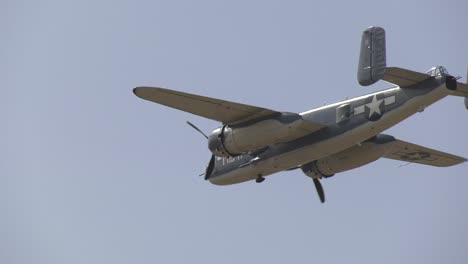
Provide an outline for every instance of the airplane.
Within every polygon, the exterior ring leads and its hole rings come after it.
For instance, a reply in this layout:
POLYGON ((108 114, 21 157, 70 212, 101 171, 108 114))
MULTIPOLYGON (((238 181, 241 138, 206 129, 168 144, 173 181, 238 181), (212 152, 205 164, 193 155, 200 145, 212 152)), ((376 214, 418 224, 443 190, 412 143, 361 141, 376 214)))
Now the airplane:
POLYGON ((157 87, 138 87, 133 90, 134 94, 140 98, 220 122, 220 126, 207 135, 194 125, 187 121, 189 125, 202 134, 208 140, 208 148, 212 154, 203 177, 214 185, 228 185, 254 180, 258 183, 264 182, 265 177, 281 171, 300 169, 304 174, 312 179, 321 202, 325 203, 325 194, 319 179, 331 177, 338 173, 353 169, 377 160, 382 157, 407 162, 442 167, 452 166, 467 161, 465 158, 404 141, 382 132, 449 95, 463 97, 468 110, 468 83, 457 82, 460 77, 451 76, 443 66, 437 66, 424 73, 396 67, 386 67, 385 29, 378 27, 370 27, 362 33, 357 76, 358 82, 363 86, 369 86, 381 80, 394 84, 391 88, 335 103, 299 113, 284 112, 157 87))

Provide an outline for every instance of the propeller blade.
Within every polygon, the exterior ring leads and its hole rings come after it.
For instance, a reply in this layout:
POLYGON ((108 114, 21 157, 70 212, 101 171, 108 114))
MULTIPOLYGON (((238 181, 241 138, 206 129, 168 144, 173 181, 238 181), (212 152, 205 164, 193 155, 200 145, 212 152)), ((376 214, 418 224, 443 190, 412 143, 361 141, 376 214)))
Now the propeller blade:
POLYGON ((313 181, 319 197, 322 204, 323 203, 325 202, 325 196, 323 188, 319 180, 320 179, 313 178, 313 181))
POLYGON ((211 175, 211 174, 213 171, 215 163, 215 157, 216 156, 212 155, 208 165, 206 169, 205 176, 205 180, 208 180, 211 175))
POLYGON ((188 121, 185 122, 189 125, 204 136, 207 140, 208 138, 208 136, 197 127, 195 125, 188 121))
MULTIPOLYGON (((198 175, 200 176, 204 175, 205 176, 204 179, 207 180, 208 180, 212 173, 214 168, 215 162, 215 157, 216 156, 212 155, 209 162, 207 167, 205 173, 198 175)), ((186 121, 186 123, 201 134, 207 139, 208 139, 208 136, 203 132, 196 126, 190 122, 188 121, 186 121)))

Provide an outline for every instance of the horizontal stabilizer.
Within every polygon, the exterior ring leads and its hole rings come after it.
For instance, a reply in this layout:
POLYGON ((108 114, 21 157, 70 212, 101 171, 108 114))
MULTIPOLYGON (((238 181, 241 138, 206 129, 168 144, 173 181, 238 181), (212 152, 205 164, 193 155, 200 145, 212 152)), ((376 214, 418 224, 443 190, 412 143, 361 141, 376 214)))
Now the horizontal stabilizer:
POLYGON ((386 158, 408 162, 434 166, 441 167, 446 167, 458 164, 467 161, 467 159, 451 154, 432 149, 414 144, 400 140, 396 140, 393 144, 392 142, 391 150, 384 156, 386 158))
POLYGON ((387 68, 386 68, 383 80, 397 85, 401 87, 402 88, 407 88, 411 86, 426 80, 427 79, 431 77, 432 76, 427 74, 396 67, 389 67, 387 68))
POLYGON ((450 95, 465 97, 465 98, 468 97, 468 84, 462 83, 457 81, 456 90, 451 90, 449 91, 450 95))
POLYGON ((455 90, 450 90, 450 95, 465 97, 464 100, 466 109, 468 109, 468 68, 467 71, 466 79, 465 83, 460 82, 456 82, 456 86, 455 90))
POLYGON ((275 111, 259 107, 253 106, 202 96, 182 92, 156 87, 138 87, 133 90, 135 95, 143 99, 147 100, 190 113, 227 124, 231 125, 263 118, 278 115, 281 113, 275 111))

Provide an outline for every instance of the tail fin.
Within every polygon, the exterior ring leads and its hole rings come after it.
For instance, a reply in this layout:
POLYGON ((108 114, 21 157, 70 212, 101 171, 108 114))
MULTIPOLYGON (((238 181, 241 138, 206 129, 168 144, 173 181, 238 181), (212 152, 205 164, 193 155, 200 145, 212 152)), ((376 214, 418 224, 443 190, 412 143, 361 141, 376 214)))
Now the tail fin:
POLYGON ((406 88, 430 78, 430 75, 395 67, 386 68, 386 46, 385 29, 378 27, 370 27, 362 33, 360 52, 357 76, 358 82, 363 86, 367 86, 373 84, 382 79, 395 84, 403 88, 406 88))
POLYGON ((386 63, 385 33, 385 29, 378 27, 370 27, 364 31, 362 35, 357 78, 358 76, 358 81, 361 85, 366 86, 373 84, 381 79, 385 73, 386 63))
MULTIPOLYGON (((431 77, 431 74, 422 73, 396 67, 386 67, 386 56, 385 29, 378 27, 370 27, 364 31, 362 35, 357 76, 358 82, 363 86, 367 86, 373 84, 382 79, 386 81, 397 85, 403 88, 410 88, 415 85, 424 81, 431 77)), ((457 82, 458 78, 448 75, 445 71, 446 78, 447 76, 446 83, 450 95, 465 97, 465 106, 468 110, 468 71, 467 74, 467 80, 465 83, 457 82)), ((438 66, 435 68, 445 69, 442 67, 438 66)))
MULTIPOLYGON (((464 100, 465 107, 468 111, 468 97, 465 97, 464 100)), ((468 66, 467 69, 467 73, 465 83, 468 84, 468 66)))

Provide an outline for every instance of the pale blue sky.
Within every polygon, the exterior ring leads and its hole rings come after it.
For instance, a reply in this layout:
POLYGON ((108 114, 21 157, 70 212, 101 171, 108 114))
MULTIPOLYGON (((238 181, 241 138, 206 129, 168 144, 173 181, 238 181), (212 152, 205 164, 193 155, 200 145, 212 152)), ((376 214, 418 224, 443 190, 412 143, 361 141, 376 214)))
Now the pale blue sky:
MULTIPOLYGON (((320 204, 311 180, 297 171, 275 174, 259 185, 253 182, 224 187, 214 186, 199 177, 210 156, 205 140, 184 122, 189 119, 205 131, 217 127, 215 122, 140 100, 130 92, 136 85, 161 86, 286 111, 299 112, 328 103, 384 88, 385 83, 363 88, 356 83, 356 71, 361 31, 376 24, 387 29, 387 64, 423 71, 435 65, 445 65, 451 74, 465 76, 468 63, 467 2, 463 1, 156 1, 4 1, 0 2, 0 66, 1 108, 6 125, 0 135, 2 139, 0 186, 0 263, 68 264, 99 263, 461 263, 468 262, 468 164, 445 168, 410 165, 399 168, 402 163, 385 159, 322 181, 328 198, 326 204, 320 204)), ((444 99, 386 132, 398 138, 468 157, 468 114, 460 97, 444 99)))

